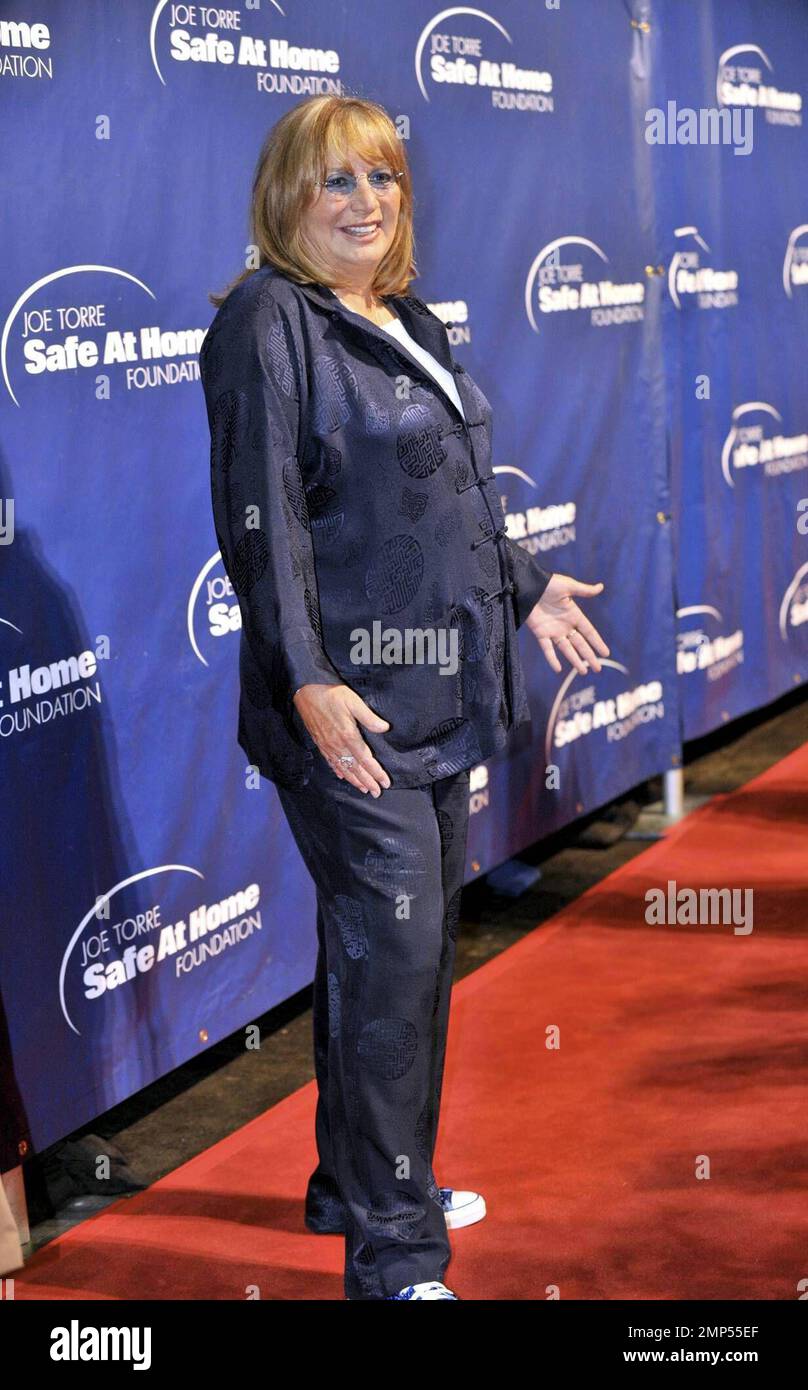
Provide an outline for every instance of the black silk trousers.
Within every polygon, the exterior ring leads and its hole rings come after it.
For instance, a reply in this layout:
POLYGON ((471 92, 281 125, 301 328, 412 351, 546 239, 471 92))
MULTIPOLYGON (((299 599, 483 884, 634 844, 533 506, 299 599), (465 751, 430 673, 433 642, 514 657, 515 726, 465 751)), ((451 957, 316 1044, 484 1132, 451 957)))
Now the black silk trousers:
POLYGON ((315 750, 312 776, 304 788, 277 790, 288 823, 317 891, 318 954, 314 986, 313 1031, 318 1097, 316 1117, 318 1164, 307 1185, 306 1219, 312 1229, 345 1231, 344 1289, 347 1299, 381 1300, 416 1282, 443 1280, 451 1252, 432 1162, 438 1123, 469 814, 469 770, 464 770, 421 786, 383 789, 379 799, 336 777, 323 756, 315 750))

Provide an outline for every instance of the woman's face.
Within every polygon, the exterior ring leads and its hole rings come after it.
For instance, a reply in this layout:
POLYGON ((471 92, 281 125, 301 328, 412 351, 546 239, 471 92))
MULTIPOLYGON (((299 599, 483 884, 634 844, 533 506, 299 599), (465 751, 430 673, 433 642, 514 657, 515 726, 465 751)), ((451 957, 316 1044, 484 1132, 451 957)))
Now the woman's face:
MULTIPOLYGON (((321 259, 331 266, 336 282, 360 289, 365 288, 372 280, 378 265, 392 244, 399 216, 401 193, 398 180, 385 192, 374 189, 363 176, 349 195, 335 196, 321 186, 316 189, 314 198, 302 220, 303 231, 321 259)), ((352 149, 344 166, 332 151, 327 166, 327 176, 338 174, 369 174, 374 170, 391 168, 385 159, 367 164, 352 149)))

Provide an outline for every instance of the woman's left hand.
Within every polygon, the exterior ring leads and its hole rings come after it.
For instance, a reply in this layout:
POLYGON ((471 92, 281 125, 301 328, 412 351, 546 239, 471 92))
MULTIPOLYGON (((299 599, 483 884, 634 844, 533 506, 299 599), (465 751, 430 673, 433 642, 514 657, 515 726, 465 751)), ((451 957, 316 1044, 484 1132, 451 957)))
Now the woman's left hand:
POLYGON ((604 588, 603 583, 589 584, 555 572, 546 587, 542 596, 525 619, 525 624, 537 639, 551 668, 558 673, 562 670, 554 645, 567 657, 573 667, 582 674, 586 674, 590 664, 597 673, 602 669, 597 654, 609 656, 609 649, 595 627, 586 617, 575 601, 576 596, 586 597, 598 595, 604 588))

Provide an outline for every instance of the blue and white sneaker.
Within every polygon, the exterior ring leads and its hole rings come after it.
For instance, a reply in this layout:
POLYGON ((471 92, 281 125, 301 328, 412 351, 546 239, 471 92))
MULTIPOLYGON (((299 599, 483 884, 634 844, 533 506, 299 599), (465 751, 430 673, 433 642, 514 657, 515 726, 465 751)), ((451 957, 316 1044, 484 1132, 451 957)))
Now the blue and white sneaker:
POLYGON ((448 1229, 456 1229, 476 1223, 483 1219, 486 1214, 485 1200, 480 1194, 469 1191, 440 1188, 439 1191, 441 1204, 443 1208, 448 1229))
MULTIPOLYGON (((481 1195, 472 1191, 438 1188, 439 1200, 443 1209, 448 1229, 458 1229, 481 1221, 486 1215, 486 1203, 481 1195)), ((340 1234, 345 1232, 344 1207, 340 1197, 331 1193, 319 1193, 314 1189, 312 1197, 307 1196, 305 1222, 310 1231, 320 1234, 340 1234)))
POLYGON ((395 1300, 399 1301, 408 1300, 430 1300, 447 1299, 459 1301, 458 1296, 441 1282, 433 1282, 427 1281, 408 1286, 396 1294, 387 1297, 386 1301, 395 1300))

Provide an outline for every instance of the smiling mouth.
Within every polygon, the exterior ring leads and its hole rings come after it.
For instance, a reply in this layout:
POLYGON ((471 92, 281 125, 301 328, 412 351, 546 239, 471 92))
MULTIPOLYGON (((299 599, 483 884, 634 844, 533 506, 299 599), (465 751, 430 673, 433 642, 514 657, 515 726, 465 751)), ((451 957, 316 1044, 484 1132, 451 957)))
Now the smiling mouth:
POLYGON ((371 240, 381 228, 381 222, 372 222, 374 223, 355 224, 351 224, 338 228, 355 240, 371 240))

